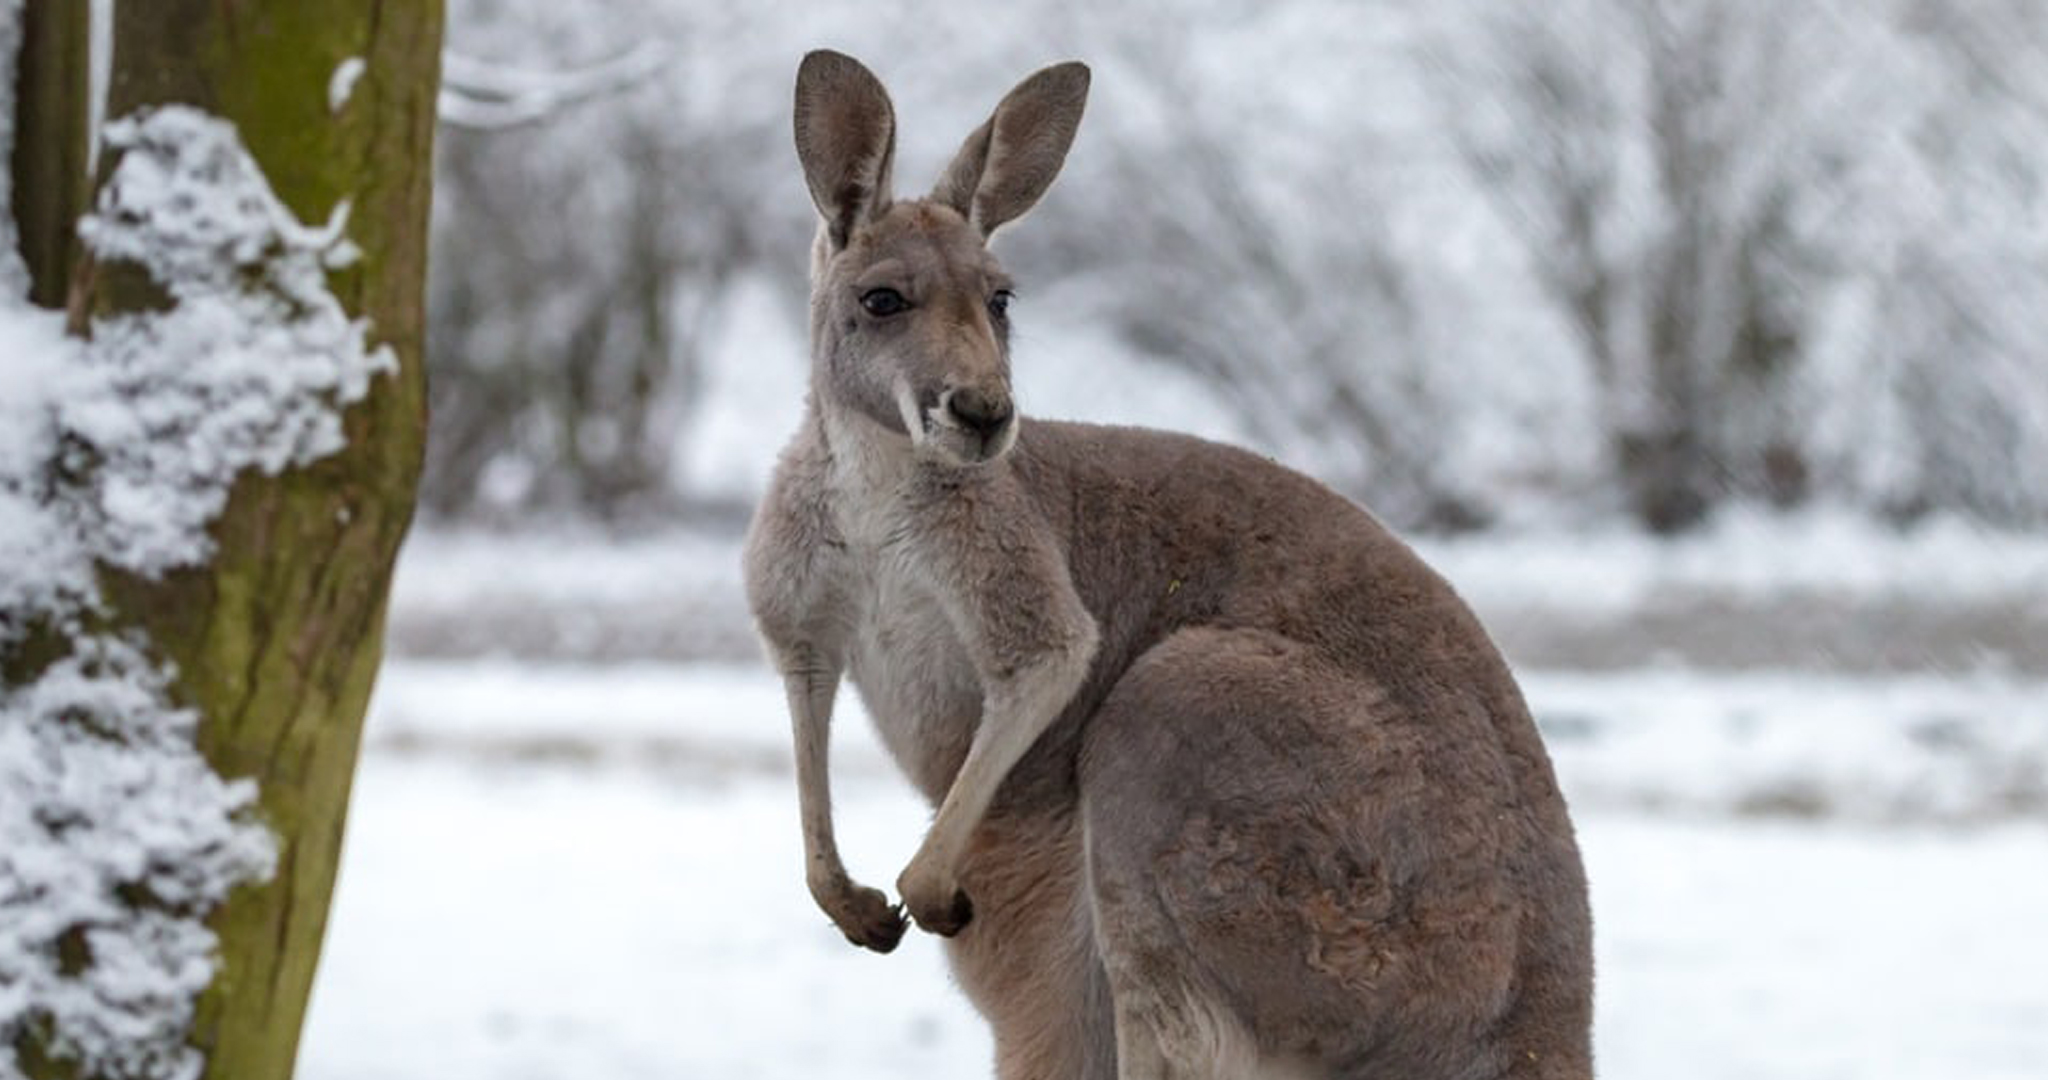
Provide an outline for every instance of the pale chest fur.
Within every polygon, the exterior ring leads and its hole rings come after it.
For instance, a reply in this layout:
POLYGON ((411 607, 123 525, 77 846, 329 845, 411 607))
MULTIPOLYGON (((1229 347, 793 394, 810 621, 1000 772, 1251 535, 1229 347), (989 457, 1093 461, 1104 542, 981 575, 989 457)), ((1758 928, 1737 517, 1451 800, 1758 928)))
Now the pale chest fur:
POLYGON ((913 521, 899 499, 871 490, 854 495, 842 490, 824 492, 845 547, 832 568, 839 578, 833 591, 847 603, 843 649, 848 673, 884 744, 905 773, 934 803, 943 796, 969 747, 982 712, 982 688, 966 649, 942 599, 930 552, 919 546, 913 521))
POLYGON ((959 637, 925 574, 909 559, 885 552, 851 561, 868 564, 849 584, 848 595, 857 605, 847 649, 848 673, 882 740, 905 773, 934 803, 944 794, 965 755, 981 715, 982 695, 978 680, 959 637))

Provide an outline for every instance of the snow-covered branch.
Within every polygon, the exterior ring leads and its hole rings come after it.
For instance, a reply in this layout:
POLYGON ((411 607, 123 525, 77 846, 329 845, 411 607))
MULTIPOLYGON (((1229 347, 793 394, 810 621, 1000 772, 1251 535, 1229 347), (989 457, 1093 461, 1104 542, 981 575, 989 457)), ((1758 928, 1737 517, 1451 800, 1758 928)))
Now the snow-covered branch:
POLYGON ((586 67, 552 71, 540 71, 510 67, 453 52, 444 53, 438 111, 442 122, 466 128, 493 130, 538 122, 572 105, 632 88, 666 66, 675 51, 664 42, 645 41, 618 55, 586 67))

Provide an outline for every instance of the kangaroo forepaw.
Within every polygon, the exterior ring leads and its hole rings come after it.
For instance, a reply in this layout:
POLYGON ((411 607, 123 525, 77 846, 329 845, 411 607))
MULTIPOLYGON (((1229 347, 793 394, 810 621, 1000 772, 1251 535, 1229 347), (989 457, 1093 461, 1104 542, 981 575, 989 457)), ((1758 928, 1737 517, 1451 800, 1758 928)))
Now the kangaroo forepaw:
POLYGON ((889 953, 900 943, 908 924, 902 906, 890 903, 885 894, 874 888, 852 887, 826 909, 827 913, 852 944, 881 953, 889 953))
POLYGON ((941 916, 919 920, 919 925, 927 931, 946 937, 954 936, 966 927, 973 918, 973 906, 969 897, 964 891, 956 890, 949 905, 941 916))
POLYGON ((906 895, 905 904, 911 917, 922 930, 944 937, 951 937, 962 931, 973 918, 973 905, 966 893, 956 887, 936 903, 920 903, 906 895))

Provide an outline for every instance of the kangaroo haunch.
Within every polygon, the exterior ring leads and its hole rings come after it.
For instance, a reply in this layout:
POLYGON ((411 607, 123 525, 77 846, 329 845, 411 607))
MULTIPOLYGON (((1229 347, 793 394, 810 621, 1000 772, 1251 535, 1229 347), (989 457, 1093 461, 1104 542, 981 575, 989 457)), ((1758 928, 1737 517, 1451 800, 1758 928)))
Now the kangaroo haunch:
POLYGON ((1366 512, 1314 481, 1250 453, 1176 434, 1020 418, 1010 388, 1010 284, 986 241, 1032 207, 1052 182, 1077 131, 1090 79, 1082 64, 1057 64, 1024 80, 970 136, 926 198, 893 199, 894 110, 877 78, 848 56, 816 51, 798 69, 795 144, 821 222, 813 252, 809 407, 753 523, 745 557, 749 600, 792 710, 808 887, 853 942, 886 953, 912 920, 945 937, 958 980, 992 1023, 1001 1078, 1590 1077, 1591 931, 1580 856, 1548 758, 1508 668, 1454 591, 1366 512), (826 760, 828 724, 842 673, 851 677, 895 760, 937 808, 926 838, 896 883, 903 907, 849 878, 834 843, 826 760))

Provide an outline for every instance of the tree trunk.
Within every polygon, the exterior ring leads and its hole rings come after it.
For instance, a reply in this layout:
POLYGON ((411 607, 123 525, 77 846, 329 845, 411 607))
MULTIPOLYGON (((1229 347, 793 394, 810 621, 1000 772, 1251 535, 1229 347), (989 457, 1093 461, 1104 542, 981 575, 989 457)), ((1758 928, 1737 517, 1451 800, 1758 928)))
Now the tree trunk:
POLYGON ((12 213, 22 257, 32 271, 30 300, 46 308, 62 307, 75 253, 73 224, 86 207, 89 182, 87 174, 88 4, 30 0, 22 10, 21 37, 17 69, 18 105, 10 167, 12 213))
MULTIPOLYGON (((177 674, 174 696, 200 713, 199 748, 220 775, 257 781, 262 818, 277 837, 277 871, 269 881, 239 889, 209 919, 220 940, 217 974, 198 1004, 189 1042, 206 1055, 208 1077, 261 1080, 290 1077, 329 907, 364 712, 379 661, 387 592, 395 554, 412 515, 424 439, 423 286, 441 23, 440 0, 131 0, 116 6, 108 118, 160 103, 186 103, 231 121, 278 196, 301 221, 324 222, 342 199, 352 204, 347 231, 362 257, 330 275, 329 289, 399 360, 399 371, 373 380, 367 396, 344 413, 345 449, 275 476, 242 473, 211 533, 217 544, 211 562, 153 580, 106 571, 101 584, 115 622, 138 627, 177 674), (330 83, 338 67, 354 57, 364 65, 346 100, 330 102, 330 83)), ((25 250, 40 298, 61 281, 73 313, 101 317, 162 302, 120 266, 92 267, 78 252, 67 207, 23 205, 44 186, 21 167, 46 158, 29 147, 15 152, 17 207, 42 216, 23 218, 22 234, 62 236, 66 243, 25 250)), ((22 139, 70 138, 54 119, 81 117, 82 78, 30 81, 26 62, 18 111, 22 139)), ((49 20, 87 7, 81 0, 29 0, 49 20)), ((26 1054, 31 1070, 71 1076, 71 1067, 26 1054)))

